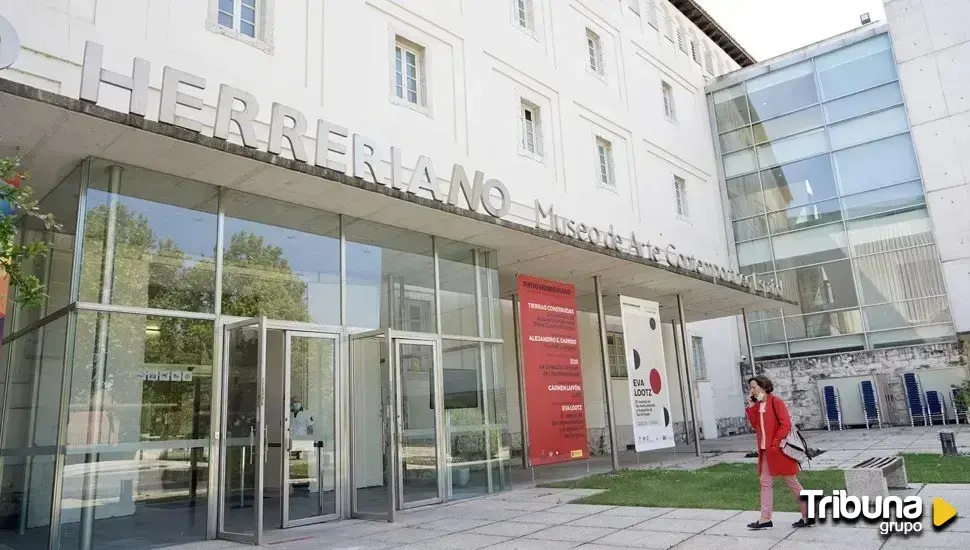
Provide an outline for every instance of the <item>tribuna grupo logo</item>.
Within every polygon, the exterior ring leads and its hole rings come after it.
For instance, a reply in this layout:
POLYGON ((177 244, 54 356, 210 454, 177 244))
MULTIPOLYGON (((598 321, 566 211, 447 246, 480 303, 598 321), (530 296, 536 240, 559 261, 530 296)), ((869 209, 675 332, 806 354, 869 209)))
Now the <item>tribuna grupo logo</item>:
MULTIPOLYGON (((877 524, 882 535, 900 534, 904 536, 923 531, 924 503, 922 497, 912 496, 903 497, 893 496, 886 497, 880 496, 850 496, 843 490, 832 491, 830 495, 821 490, 803 490, 800 495, 807 500, 807 504, 809 519, 853 522, 860 520, 877 524)), ((939 528, 945 525, 956 516, 956 511, 947 503, 938 497, 933 504, 933 525, 939 528)))

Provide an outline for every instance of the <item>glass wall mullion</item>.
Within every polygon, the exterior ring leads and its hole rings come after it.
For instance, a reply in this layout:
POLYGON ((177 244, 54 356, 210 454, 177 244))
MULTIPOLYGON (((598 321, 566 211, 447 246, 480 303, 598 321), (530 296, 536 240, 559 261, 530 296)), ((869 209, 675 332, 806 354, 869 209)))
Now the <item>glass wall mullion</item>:
MULTIPOLYGON (((481 386, 482 408, 483 415, 482 419, 485 429, 485 458, 487 489, 489 493, 493 493, 493 485, 491 443, 491 432, 488 427, 491 419, 488 403, 488 377, 486 373, 485 344, 481 342, 478 344, 479 364, 479 382, 481 386)), ((472 250, 472 265, 473 263, 476 302, 475 311, 478 328, 477 333, 480 338, 484 338, 484 318, 483 311, 484 295, 481 277, 481 253, 477 248, 472 250)))
POLYGON ((216 231, 216 246, 214 262, 214 310, 212 372, 210 387, 210 403, 209 454, 207 478, 207 508, 206 539, 213 539, 217 537, 219 504, 221 500, 220 489, 219 466, 221 458, 220 447, 220 438, 216 435, 223 432, 221 409, 222 405, 223 349, 224 342, 222 316, 222 298, 225 214, 227 193, 225 187, 219 187, 218 192, 216 231))
POLYGON ((72 272, 69 296, 69 304, 78 301, 80 292, 80 283, 82 267, 82 253, 85 230, 86 215, 86 206, 90 180, 91 164, 90 159, 86 159, 82 162, 76 222, 73 256, 72 272))

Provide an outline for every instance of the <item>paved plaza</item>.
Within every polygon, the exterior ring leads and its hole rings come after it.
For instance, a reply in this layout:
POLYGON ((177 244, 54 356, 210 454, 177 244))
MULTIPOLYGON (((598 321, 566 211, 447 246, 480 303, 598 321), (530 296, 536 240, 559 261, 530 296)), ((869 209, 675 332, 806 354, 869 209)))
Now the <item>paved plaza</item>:
MULTIPOLYGON (((399 513, 396 523, 349 520, 267 533, 265 547, 283 550, 400 548, 521 549, 543 548, 556 549, 576 548, 591 549, 644 548, 648 549, 755 550, 837 549, 870 550, 908 547, 962 549, 970 548, 970 519, 958 518, 942 532, 931 531, 907 537, 882 537, 875 526, 861 523, 853 525, 828 523, 797 531, 788 526, 798 518, 795 513, 775 513, 775 529, 752 532, 745 525, 759 517, 757 511, 620 507, 571 504, 578 499, 598 491, 537 488, 531 485, 531 471, 518 469, 515 490, 480 498, 399 513)), ((954 429, 961 452, 970 453, 970 426, 806 432, 811 445, 827 451, 813 463, 813 468, 848 467, 867 457, 906 453, 940 453, 939 430, 954 429)), ((702 442, 704 457, 697 458, 685 448, 663 453, 642 453, 639 458, 640 468, 698 468, 724 462, 752 461, 742 456, 752 447, 752 435, 744 435, 702 442)), ((930 503, 934 497, 942 497, 959 511, 970 515, 970 485, 911 485, 907 494, 917 494, 930 503)), ((561 477, 575 477, 607 467, 610 459, 597 458, 588 465, 579 462, 558 468, 561 477)), ((180 547, 186 550, 213 550, 245 547, 224 541, 209 541, 180 547)), ((637 458, 626 452, 623 466, 635 467, 637 458)), ((547 470, 540 476, 556 477, 547 470)))

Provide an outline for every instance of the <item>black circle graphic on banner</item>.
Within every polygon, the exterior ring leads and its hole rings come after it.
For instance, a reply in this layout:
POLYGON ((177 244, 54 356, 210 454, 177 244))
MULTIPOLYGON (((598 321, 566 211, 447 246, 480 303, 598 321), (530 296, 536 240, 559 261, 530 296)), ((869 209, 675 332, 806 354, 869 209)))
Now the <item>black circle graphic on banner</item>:
POLYGON ((666 406, 663 408, 664 416, 664 426, 667 427, 670 425, 670 416, 669 411, 666 406))
POLYGON ((633 350, 634 364, 634 370, 638 370, 640 367, 641 361, 639 352, 635 349, 633 350))
POLYGON ((655 319, 651 317, 649 321, 649 323, 651 330, 656 330, 656 326, 657 324, 655 319))

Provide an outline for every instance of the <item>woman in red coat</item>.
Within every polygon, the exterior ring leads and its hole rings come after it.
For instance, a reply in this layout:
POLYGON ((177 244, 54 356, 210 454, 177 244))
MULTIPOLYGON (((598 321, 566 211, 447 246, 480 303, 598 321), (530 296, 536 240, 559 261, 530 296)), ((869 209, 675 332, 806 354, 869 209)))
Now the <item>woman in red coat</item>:
POLYGON ((782 445, 792 428, 789 412, 783 400, 773 394, 773 384, 766 376, 760 375, 749 380, 749 395, 751 403, 746 410, 747 417, 757 435, 758 451, 758 469, 761 485, 761 516, 759 521, 748 524, 749 529, 763 529, 772 527, 773 489, 774 479, 779 477, 784 480, 800 505, 802 518, 792 525, 797 528, 811 526, 816 520, 808 518, 806 503, 800 497, 802 487, 797 478, 800 464, 782 452, 782 445))

